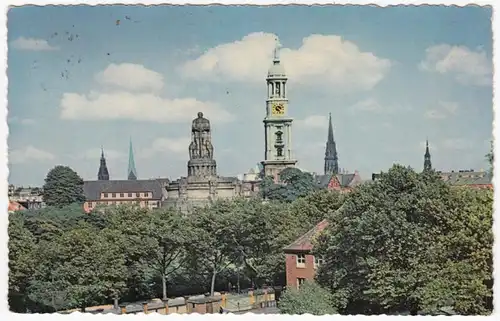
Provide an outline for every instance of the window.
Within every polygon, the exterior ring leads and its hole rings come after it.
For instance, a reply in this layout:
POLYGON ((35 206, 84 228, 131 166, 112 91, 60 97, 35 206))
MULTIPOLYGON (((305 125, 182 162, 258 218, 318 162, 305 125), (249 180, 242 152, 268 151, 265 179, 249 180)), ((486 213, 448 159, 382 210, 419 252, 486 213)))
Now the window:
POLYGON ((296 256, 296 266, 302 268, 306 267, 305 266, 306 261, 305 256, 304 254, 300 254, 296 256))
POLYGON ((301 285, 305 282, 305 278, 297 278, 297 289, 299 289, 301 285))
POLYGON ((136 197, 140 197, 140 193, 136 193, 136 197))
POLYGON ((112 197, 115 198, 116 197, 116 193, 112 193, 112 197))
POLYGON ((107 198, 108 197, 108 193, 103 193, 103 198, 107 198))
POLYGON ((124 193, 120 193, 120 197, 123 198, 124 197, 124 193))
POLYGON ((128 193, 128 197, 132 197, 133 194, 132 193, 128 193))
POLYGON ((321 257, 316 257, 315 255, 314 260, 314 268, 316 269, 321 266, 324 262, 324 259, 321 257))
POLYGON ((283 151, 281 147, 278 147, 277 150, 277 157, 282 157, 283 155, 283 151))
POLYGON ((91 208, 93 207, 93 203, 91 202, 88 203, 88 208, 92 209, 91 208))
POLYGON ((149 192, 147 192, 145 193, 144 194, 145 197, 149 197, 149 192))

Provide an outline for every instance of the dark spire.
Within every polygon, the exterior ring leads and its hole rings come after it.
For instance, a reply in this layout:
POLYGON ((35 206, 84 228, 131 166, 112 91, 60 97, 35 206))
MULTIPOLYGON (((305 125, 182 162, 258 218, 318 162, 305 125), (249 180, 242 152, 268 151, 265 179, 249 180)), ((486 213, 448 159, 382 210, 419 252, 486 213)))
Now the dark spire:
POLYGON ((325 156, 324 171, 325 175, 328 174, 338 174, 339 170, 338 163, 338 159, 335 140, 334 140, 332 120, 330 112, 329 117, 329 121, 328 136, 326 145, 325 156))
POLYGON ((107 168, 106 161, 104 154, 103 148, 101 145, 101 152, 100 165, 98 173, 98 180, 109 180, 109 173, 107 168))
POLYGON ((129 151, 129 155, 128 174, 128 180, 137 180, 137 173, 135 165, 132 143, 131 139, 130 138, 129 151))
POLYGON ((424 155, 424 171, 428 171, 432 169, 431 156, 430 154, 428 140, 426 140, 426 151, 424 155))

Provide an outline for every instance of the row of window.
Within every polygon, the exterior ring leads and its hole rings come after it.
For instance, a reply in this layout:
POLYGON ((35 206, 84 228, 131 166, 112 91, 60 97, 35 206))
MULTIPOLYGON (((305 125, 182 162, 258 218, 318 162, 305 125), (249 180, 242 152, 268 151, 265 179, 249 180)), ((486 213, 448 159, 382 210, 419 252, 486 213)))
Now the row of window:
MULTIPOLYGON (((306 266, 306 255, 304 254, 298 254, 296 257, 296 266, 299 268, 305 268, 306 266)), ((320 266, 324 262, 323 258, 314 256, 314 267, 315 269, 320 266)))
MULTIPOLYGON (((134 204, 138 205, 142 202, 140 201, 109 201, 107 202, 89 202, 88 204, 88 208, 93 208, 99 204, 107 205, 111 205, 130 204, 134 204)), ((160 202, 158 201, 151 201, 147 204, 151 207, 158 207, 160 206, 160 202)))
POLYGON ((120 198, 124 198, 126 194, 128 198, 136 197, 137 198, 142 197, 146 197, 146 198, 151 196, 151 193, 149 192, 145 192, 141 193, 137 192, 137 193, 103 193, 103 198, 116 198, 118 194, 120 198))

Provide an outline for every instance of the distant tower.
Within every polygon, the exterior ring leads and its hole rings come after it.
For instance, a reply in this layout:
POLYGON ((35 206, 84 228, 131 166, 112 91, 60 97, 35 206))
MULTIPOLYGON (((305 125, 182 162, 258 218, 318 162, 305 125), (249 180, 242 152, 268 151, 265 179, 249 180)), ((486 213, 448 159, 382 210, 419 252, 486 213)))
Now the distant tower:
POLYGON ((129 151, 129 155, 128 174, 128 180, 137 180, 137 173, 135 165, 134 156, 133 151, 132 142, 130 139, 129 151))
POLYGON ((432 169, 431 156, 430 154, 428 140, 426 140, 426 151, 424 155, 424 171, 429 171, 432 169))
POLYGON ((109 173, 107 168, 106 161, 104 154, 103 148, 101 146, 101 152, 100 165, 98 173, 98 180, 109 180, 109 173))
POLYGON ((265 129, 265 160, 261 162, 265 176, 272 176, 277 179, 280 172, 287 167, 294 167, 297 162, 293 157, 292 150, 292 125, 293 119, 288 116, 288 102, 286 89, 287 77, 283 65, 280 64, 278 41, 274 53, 273 64, 268 71, 267 82, 266 116, 263 121, 265 129))
POLYGON ((332 121, 331 114, 330 112, 329 117, 329 121, 328 136, 326 144, 324 163, 324 175, 331 174, 338 174, 339 172, 338 161, 338 157, 336 148, 336 144, 334 138, 332 121))
POLYGON ((193 120, 192 125, 191 142, 189 146, 189 155, 190 159, 188 162, 188 177, 195 177, 198 179, 207 179, 217 176, 216 163, 213 157, 214 149, 211 140, 211 129, 209 120, 203 117, 203 113, 198 111, 197 118, 193 120))

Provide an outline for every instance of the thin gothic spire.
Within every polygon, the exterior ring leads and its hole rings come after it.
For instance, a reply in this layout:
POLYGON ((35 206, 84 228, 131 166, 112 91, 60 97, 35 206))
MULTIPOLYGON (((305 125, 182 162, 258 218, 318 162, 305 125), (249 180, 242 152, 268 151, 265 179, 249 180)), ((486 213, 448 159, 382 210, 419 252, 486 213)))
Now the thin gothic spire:
POLYGON ((431 157, 429 149, 429 146, 428 139, 426 139, 426 150, 424 156, 424 171, 430 171, 432 168, 431 157))
POLYGON ((103 146, 101 146, 101 151, 100 166, 98 172, 98 180, 109 180, 109 172, 107 168, 106 161, 104 154, 103 146))
POLYGON ((135 165, 133 150, 132 141, 130 138, 129 150, 129 154, 128 173, 128 180, 137 180, 137 173, 135 165))
POLYGON ((331 113, 329 113, 329 122, 328 135, 326 144, 324 170, 325 175, 330 174, 339 174, 338 157, 333 132, 333 127, 331 113))

